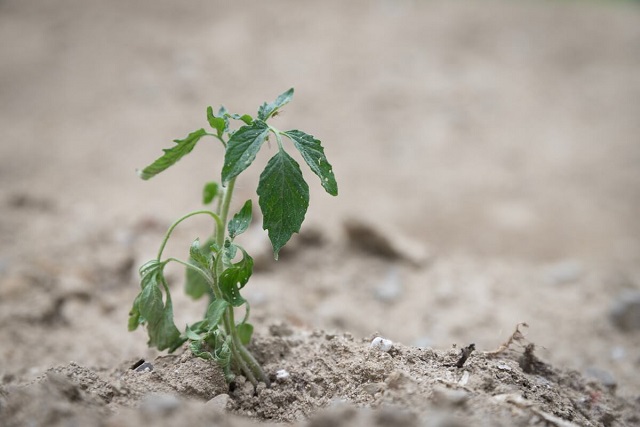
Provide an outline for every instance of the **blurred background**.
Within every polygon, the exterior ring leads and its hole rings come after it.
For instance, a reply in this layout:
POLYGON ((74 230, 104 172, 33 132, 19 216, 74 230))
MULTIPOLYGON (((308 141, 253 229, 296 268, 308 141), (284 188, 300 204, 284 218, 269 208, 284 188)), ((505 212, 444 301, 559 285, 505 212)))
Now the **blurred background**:
MULTIPOLYGON (((258 106, 294 86, 295 98, 275 124, 280 129, 299 128, 321 139, 338 179, 340 196, 328 197, 310 173, 311 201, 307 223, 330 242, 309 256, 256 275, 249 297, 254 299, 258 321, 284 321, 310 328, 338 328, 363 337, 376 331, 408 344, 444 346, 474 341, 487 350, 505 339, 519 320, 530 323, 532 340, 547 349, 546 358, 566 366, 605 371, 637 392, 639 303, 623 308, 637 322, 620 328, 611 309, 640 288, 640 3, 620 1, 319 1, 33 1, 1 0, 0 7, 0 293, 6 325, 0 335, 5 372, 34 373, 52 363, 72 358, 105 365, 144 352, 145 336, 126 333, 126 314, 136 290, 135 266, 154 255, 164 229, 174 218, 200 207, 201 184, 218 176, 223 151, 213 142, 205 141, 172 169, 145 183, 137 178, 134 170, 146 166, 177 138, 206 125, 205 107, 223 104, 232 112, 254 114, 258 106), (390 239, 404 235, 428 250, 430 262, 419 267, 363 256, 345 247, 344 223, 357 217, 390 239), (74 298, 57 308, 68 321, 43 332, 28 313, 51 310, 48 293, 91 290, 86 299, 74 298), (104 339, 94 343, 97 330, 104 339)), ((255 196, 255 183, 270 152, 266 149, 238 183, 238 203, 255 196)), ((177 238, 192 241, 194 233, 186 232, 177 238)))

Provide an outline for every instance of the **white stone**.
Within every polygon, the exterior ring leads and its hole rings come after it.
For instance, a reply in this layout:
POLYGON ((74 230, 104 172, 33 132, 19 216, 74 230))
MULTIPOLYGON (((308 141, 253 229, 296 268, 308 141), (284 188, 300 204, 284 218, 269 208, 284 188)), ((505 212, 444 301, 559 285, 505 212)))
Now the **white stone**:
POLYGON ((370 348, 379 350, 380 351, 387 352, 391 349, 393 344, 392 341, 381 337, 377 337, 375 338, 374 338, 370 345, 370 348))
POLYGON ((284 380, 288 379, 290 375, 288 371, 284 369, 281 369, 276 372, 276 379, 280 380, 284 380))

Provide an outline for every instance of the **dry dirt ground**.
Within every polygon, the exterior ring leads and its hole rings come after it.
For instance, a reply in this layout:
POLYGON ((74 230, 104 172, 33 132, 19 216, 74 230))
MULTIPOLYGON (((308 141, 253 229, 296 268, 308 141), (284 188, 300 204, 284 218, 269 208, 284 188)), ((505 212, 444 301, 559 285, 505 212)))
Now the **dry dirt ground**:
MULTIPOLYGON (((640 422, 640 4, 620 1, 468 2, 420 1, 227 2, 215 1, 1 1, 0 13, 0 425, 250 425, 258 421, 314 426, 439 426, 472 425, 633 426, 640 422), (169 356, 147 349, 145 332, 126 332, 127 314, 138 288, 136 267, 154 256, 165 228, 177 217, 200 206, 201 183, 217 177, 221 151, 213 144, 203 144, 173 169, 145 183, 134 175, 174 139, 205 125, 205 106, 224 103, 231 111, 250 112, 293 85, 297 93, 277 127, 306 129, 322 140, 339 182, 340 196, 332 199, 311 177, 311 206, 303 230, 277 263, 270 259, 259 225, 243 237, 258 263, 246 291, 257 330, 251 347, 274 379, 273 388, 255 390, 241 379, 229 390, 216 367, 181 351, 169 356), (519 322, 524 337, 496 356, 486 355, 508 339, 519 322), (388 353, 368 347, 376 335, 394 341, 388 353), (455 367, 461 349, 474 342, 476 349, 461 368, 455 367), (150 372, 129 369, 141 358, 154 365, 150 372), (282 368, 289 378, 274 380, 282 368)), ((178 326, 196 320, 204 306, 181 295, 183 271, 170 270, 178 326)), ((209 224, 197 220, 179 230, 168 251, 182 257, 192 239, 208 234, 209 224)), ((238 183, 237 206, 254 195, 259 166, 250 168, 238 183)))

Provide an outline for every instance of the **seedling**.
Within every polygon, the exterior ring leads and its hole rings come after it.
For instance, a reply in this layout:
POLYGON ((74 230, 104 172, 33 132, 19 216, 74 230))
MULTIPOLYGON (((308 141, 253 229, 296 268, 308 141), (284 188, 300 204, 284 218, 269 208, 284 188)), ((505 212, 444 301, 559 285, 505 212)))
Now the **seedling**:
POLYGON ((257 188, 259 204, 263 217, 263 229, 267 230, 275 258, 293 234, 299 232, 309 204, 309 189, 298 163, 284 150, 283 137, 291 141, 309 167, 319 178, 324 189, 335 197, 338 192, 335 177, 319 140, 300 130, 279 131, 269 123, 293 97, 294 90, 290 89, 277 97, 275 101, 261 105, 256 116, 231 114, 222 106, 215 115, 211 106, 207 110, 207 119, 212 130, 198 129, 183 139, 175 140, 176 145, 164 150, 163 155, 138 173, 141 178, 147 180, 162 172, 190 153, 202 138, 211 137, 221 143, 225 151, 220 182, 206 182, 203 191, 203 204, 215 204, 215 209, 196 210, 181 217, 170 226, 162 241, 157 257, 140 267, 141 290, 135 299, 130 314, 128 327, 131 332, 141 325, 146 325, 149 338, 148 345, 172 352, 187 341, 193 354, 205 359, 214 360, 220 364, 229 383, 237 373, 243 375, 255 385, 261 382, 269 385, 269 379, 247 348, 253 334, 253 326, 249 323, 250 305, 240 293, 253 273, 253 258, 234 240, 249 228, 252 217, 252 202, 248 199, 239 211, 229 220, 229 214, 236 178, 254 162, 259 150, 271 136, 275 137, 277 151, 268 162, 260 177, 257 188), (172 301, 169 286, 164 274, 164 267, 173 261, 186 267, 186 293, 196 299, 208 295, 210 301, 203 319, 185 328, 181 334, 174 322, 172 301), (202 243, 196 238, 191 245, 188 259, 163 258, 163 251, 173 231, 180 223, 197 215, 206 215, 214 221, 214 232, 202 243), (235 309, 244 307, 244 317, 240 322, 236 322, 235 309), (234 131, 231 123, 239 123, 240 127, 234 131))

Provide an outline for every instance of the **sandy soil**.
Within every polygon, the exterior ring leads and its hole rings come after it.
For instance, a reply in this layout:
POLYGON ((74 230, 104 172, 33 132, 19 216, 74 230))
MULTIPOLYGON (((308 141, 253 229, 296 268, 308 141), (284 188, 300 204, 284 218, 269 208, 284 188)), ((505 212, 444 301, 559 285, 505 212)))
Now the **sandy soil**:
MULTIPOLYGON (((67 1, 31 2, 0 0, 0 183, 0 424, 5 425, 118 425, 190 419, 215 425, 243 425, 257 420, 315 425, 637 425, 640 421, 640 308, 626 303, 640 293, 640 7, 632 2, 455 2, 381 1, 269 2, 67 1), (215 368, 182 352, 167 358, 147 348, 144 331, 126 332, 127 313, 138 288, 136 268, 155 254, 163 232, 174 218, 199 207, 201 183, 217 177, 221 151, 205 144, 173 169, 145 183, 134 172, 152 161, 169 142, 205 125, 205 106, 224 104, 232 111, 249 112, 293 85, 297 96, 278 121, 280 128, 299 127, 321 138, 340 184, 340 197, 328 197, 310 175, 311 205, 303 231, 276 264, 270 258, 259 226, 242 237, 259 264, 246 290, 257 330, 253 347, 271 374, 286 368, 291 377, 255 394, 240 382, 230 391, 215 368), (527 343, 534 343, 538 370, 524 372, 520 342, 496 359, 483 354, 505 341, 521 321, 527 343), (447 367, 470 342, 477 348, 463 368, 447 367), (390 353, 368 349, 374 335, 394 341, 390 353), (154 371, 137 373, 128 368, 141 358, 154 364, 154 371), (371 234, 393 249, 381 253, 371 234)), ((183 271, 170 271, 178 325, 196 320, 204 307, 180 294, 183 271)), ((207 236, 209 225, 197 220, 179 230, 168 251, 180 257, 194 238, 207 236)), ((239 180, 237 204, 255 197, 256 165, 239 180)))

